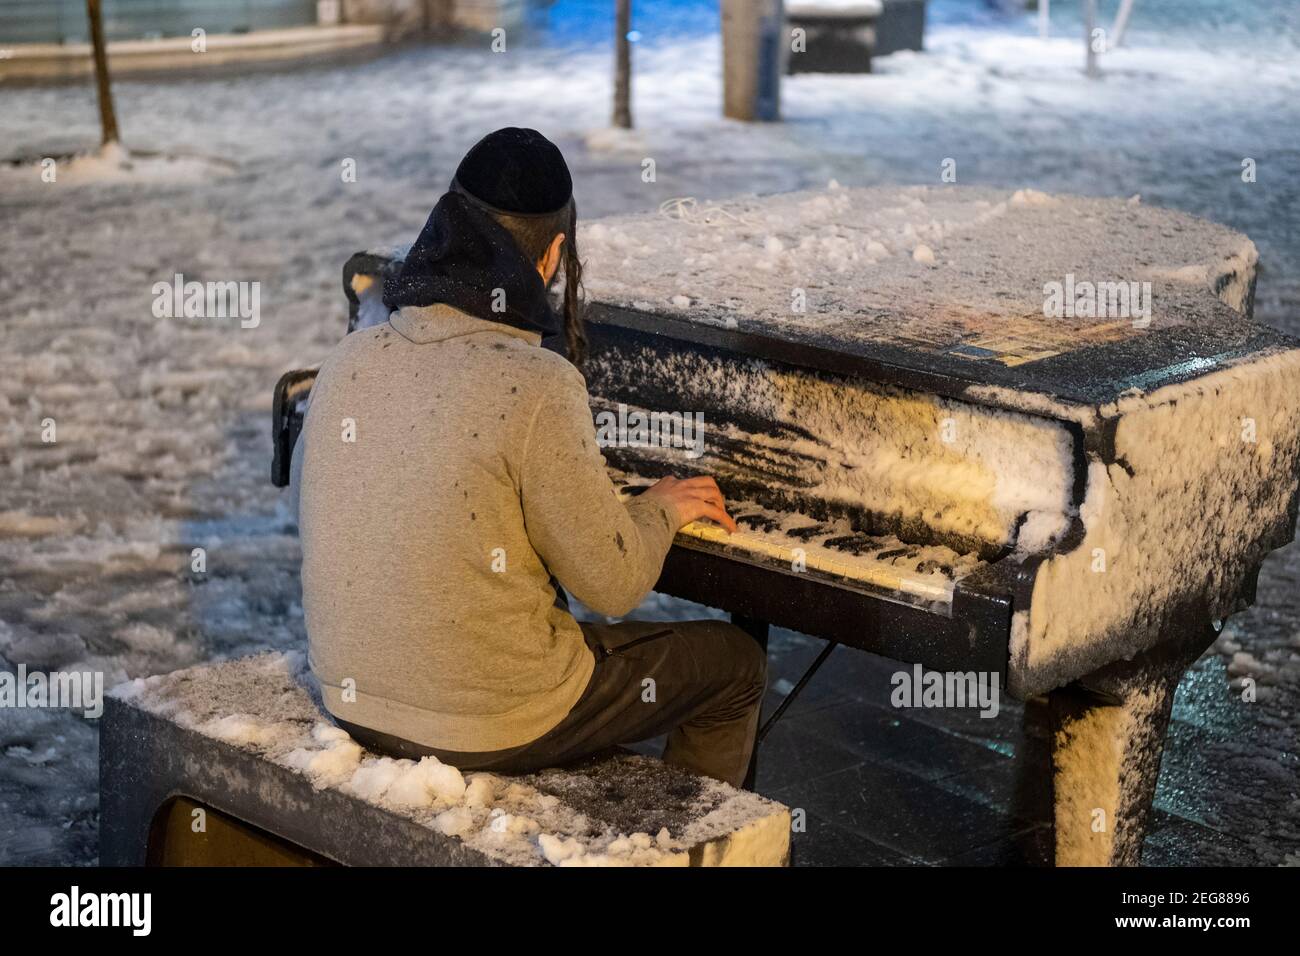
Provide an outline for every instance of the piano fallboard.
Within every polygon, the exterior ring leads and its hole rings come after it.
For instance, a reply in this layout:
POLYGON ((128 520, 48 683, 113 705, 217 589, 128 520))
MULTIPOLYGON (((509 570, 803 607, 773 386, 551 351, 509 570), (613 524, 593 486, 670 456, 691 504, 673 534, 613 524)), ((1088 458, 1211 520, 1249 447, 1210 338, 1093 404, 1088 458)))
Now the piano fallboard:
POLYGON ((791 569, 679 538, 669 553, 655 591, 669 595, 895 659, 938 670, 997 672, 1005 683, 1008 661, 1008 642, 1014 593, 1019 582, 1019 568, 995 567, 958 583, 949 615, 903 600, 886 592, 791 569))

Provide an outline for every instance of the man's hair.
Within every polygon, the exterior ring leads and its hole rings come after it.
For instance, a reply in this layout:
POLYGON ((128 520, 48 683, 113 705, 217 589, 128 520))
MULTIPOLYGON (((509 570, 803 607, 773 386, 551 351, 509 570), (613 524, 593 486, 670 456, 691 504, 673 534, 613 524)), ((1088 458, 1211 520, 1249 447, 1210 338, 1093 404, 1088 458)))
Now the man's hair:
POLYGON ((576 245, 576 203, 571 198, 568 206, 550 215, 511 216, 498 211, 490 214, 511 235, 520 251, 534 264, 543 258, 556 235, 563 233, 565 238, 562 248, 562 261, 564 280, 563 307, 563 323, 568 359, 579 368, 586 359, 587 343, 581 312, 581 286, 582 270, 576 245))

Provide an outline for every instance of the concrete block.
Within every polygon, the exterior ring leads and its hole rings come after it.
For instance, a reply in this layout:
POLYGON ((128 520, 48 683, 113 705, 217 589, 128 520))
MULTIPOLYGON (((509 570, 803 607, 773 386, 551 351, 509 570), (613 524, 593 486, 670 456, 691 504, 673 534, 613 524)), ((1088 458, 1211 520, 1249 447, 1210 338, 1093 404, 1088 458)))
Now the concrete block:
POLYGON ((129 682, 117 688, 107 702, 101 733, 101 862, 108 865, 139 865, 158 858, 166 808, 178 798, 265 833, 322 861, 354 865, 533 866, 730 866, 787 864, 791 812, 776 802, 641 756, 616 753, 577 766, 520 776, 460 772, 429 757, 419 763, 370 755, 328 720, 301 655, 270 653, 129 682))

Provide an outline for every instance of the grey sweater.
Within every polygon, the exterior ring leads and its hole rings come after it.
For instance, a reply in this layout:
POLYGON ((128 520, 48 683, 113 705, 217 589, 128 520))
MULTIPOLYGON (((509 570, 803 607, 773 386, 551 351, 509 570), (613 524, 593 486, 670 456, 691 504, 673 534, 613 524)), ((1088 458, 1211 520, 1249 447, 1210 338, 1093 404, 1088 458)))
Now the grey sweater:
POLYGON ((509 748, 533 741, 561 721, 584 690, 595 664, 573 617, 558 604, 550 575, 597 613, 623 615, 642 601, 656 581, 677 525, 664 506, 648 499, 619 502, 598 448, 583 377, 566 359, 541 348, 538 335, 435 306, 403 309, 384 325, 352 333, 329 356, 317 378, 293 466, 303 554, 302 579, 311 668, 322 685, 325 706, 339 718, 438 749, 474 752, 509 748))

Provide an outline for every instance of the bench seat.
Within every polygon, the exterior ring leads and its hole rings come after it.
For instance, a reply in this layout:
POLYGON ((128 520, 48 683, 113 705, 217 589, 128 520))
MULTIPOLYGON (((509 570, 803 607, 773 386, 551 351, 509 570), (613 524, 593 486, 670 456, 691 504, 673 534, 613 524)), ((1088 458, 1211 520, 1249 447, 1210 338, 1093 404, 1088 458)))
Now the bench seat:
POLYGON ((436 760, 396 760, 368 753, 327 718, 301 653, 269 653, 128 682, 109 695, 101 727, 101 864, 298 862, 359 865, 676 866, 785 865, 789 855, 790 811, 778 803, 640 755, 619 752, 575 766, 519 776, 461 772, 436 760), (239 852, 216 845, 226 838, 239 852))
POLYGON ((787 0, 783 8, 788 19, 822 19, 865 20, 870 21, 879 18, 883 11, 883 0, 787 0))
POLYGON ((792 74, 828 72, 865 73, 871 71, 871 60, 876 43, 876 25, 883 11, 881 0, 793 0, 784 6, 788 37, 788 48, 792 51, 787 60, 787 72, 792 74), (803 31, 802 45, 794 44, 796 30, 803 31))

